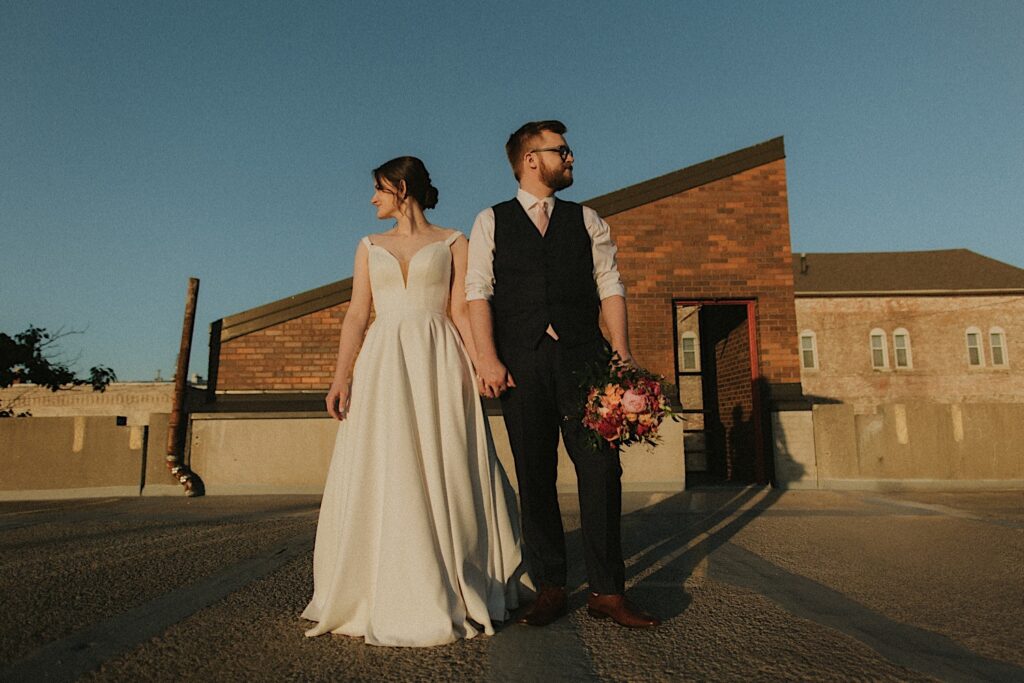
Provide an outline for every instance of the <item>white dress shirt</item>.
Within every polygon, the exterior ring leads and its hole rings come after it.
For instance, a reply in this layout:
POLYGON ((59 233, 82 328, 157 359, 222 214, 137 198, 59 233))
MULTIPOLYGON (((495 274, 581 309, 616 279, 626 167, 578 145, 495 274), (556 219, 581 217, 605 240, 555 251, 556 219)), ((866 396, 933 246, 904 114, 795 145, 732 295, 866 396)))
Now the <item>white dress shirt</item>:
MULTIPOLYGON (((470 238, 465 286, 467 300, 491 300, 494 290, 494 275, 493 264, 495 245, 494 235, 495 221, 492 207, 479 212, 474 222, 470 238)), ((625 296, 625 289, 617 269, 616 260, 617 249, 611 238, 609 226, 592 208, 582 206, 585 227, 591 239, 593 263, 593 274, 599 298, 603 299, 616 295, 625 296)), ((546 202, 549 217, 554 207, 554 196, 541 199, 519 188, 516 198, 531 219, 536 211, 532 210, 538 201, 546 202)))

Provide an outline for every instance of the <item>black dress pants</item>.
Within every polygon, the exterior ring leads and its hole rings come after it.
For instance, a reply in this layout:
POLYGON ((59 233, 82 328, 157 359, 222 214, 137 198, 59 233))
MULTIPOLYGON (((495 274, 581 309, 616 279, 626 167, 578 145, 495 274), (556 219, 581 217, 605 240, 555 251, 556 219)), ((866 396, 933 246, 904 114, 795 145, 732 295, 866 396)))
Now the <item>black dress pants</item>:
POLYGON ((583 391, 576 373, 591 363, 607 361, 609 354, 607 343, 601 338, 583 345, 567 347, 545 335, 536 348, 502 348, 503 360, 517 385, 502 395, 503 414, 515 463, 520 497, 524 554, 535 582, 549 585, 566 586, 566 555, 564 535, 556 488, 558 435, 560 430, 568 453, 576 469, 585 561, 591 591, 599 593, 622 593, 624 589, 624 566, 622 557, 620 529, 621 507, 621 468, 618 450, 603 443, 595 448, 585 437, 585 430, 576 417, 583 399, 583 391))

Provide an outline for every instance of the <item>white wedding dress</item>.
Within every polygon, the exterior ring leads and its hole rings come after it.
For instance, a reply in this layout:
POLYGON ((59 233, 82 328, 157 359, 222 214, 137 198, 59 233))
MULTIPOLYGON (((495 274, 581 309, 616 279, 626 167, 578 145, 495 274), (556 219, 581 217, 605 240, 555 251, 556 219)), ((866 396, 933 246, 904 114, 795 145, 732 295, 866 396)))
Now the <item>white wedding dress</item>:
POLYGON ((314 555, 314 595, 301 616, 319 623, 305 634, 310 637, 330 632, 365 638, 368 645, 431 646, 494 631, 493 622, 505 620, 518 603, 523 574, 514 493, 495 454, 465 347, 446 313, 452 269, 450 247, 457 234, 425 246, 411 258, 405 283, 398 260, 388 251, 364 238, 368 249, 369 273, 376 318, 368 331, 354 368, 349 415, 340 425, 320 511, 314 555))

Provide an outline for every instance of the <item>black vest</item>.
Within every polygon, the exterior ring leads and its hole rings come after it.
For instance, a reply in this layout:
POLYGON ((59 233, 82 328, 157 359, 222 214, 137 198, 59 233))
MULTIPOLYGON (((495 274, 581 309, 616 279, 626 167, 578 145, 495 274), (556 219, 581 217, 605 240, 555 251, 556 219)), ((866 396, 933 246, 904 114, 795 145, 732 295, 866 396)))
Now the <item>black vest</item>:
POLYGON ((592 243, 584 223, 582 205, 556 199, 546 233, 543 237, 517 199, 513 199, 493 207, 495 220, 494 283, 493 305, 496 340, 500 347, 511 345, 534 347, 541 341, 550 323, 564 346, 573 346, 593 341, 601 336, 598 320, 600 303, 593 273, 592 243))

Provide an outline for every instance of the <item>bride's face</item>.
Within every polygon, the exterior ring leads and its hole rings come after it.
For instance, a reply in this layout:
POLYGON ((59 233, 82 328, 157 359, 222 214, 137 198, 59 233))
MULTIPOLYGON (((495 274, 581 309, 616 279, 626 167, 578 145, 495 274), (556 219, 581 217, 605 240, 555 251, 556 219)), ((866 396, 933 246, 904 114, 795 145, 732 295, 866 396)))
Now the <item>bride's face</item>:
POLYGON ((400 214, 400 202, 398 196, 398 189, 385 178, 381 178, 374 186, 374 192, 371 202, 377 209, 377 219, 397 218, 400 214))

